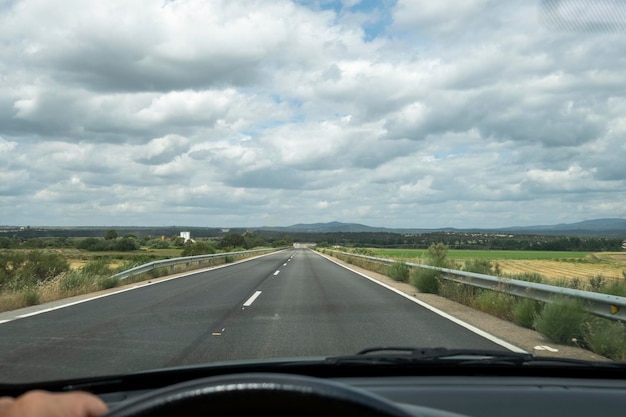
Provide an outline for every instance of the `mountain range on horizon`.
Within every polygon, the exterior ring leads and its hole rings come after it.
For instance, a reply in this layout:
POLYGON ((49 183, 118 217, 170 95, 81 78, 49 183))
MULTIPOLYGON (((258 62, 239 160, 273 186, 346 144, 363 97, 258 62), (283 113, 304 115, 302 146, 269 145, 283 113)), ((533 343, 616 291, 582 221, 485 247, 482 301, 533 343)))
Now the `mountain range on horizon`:
POLYGON ((285 227, 270 227, 266 226, 254 229, 260 230, 309 232, 314 233, 326 233, 341 232, 345 233, 370 232, 383 232, 407 234, 437 232, 465 232, 488 233, 539 234, 588 235, 617 236, 626 236, 626 219, 616 218, 605 218, 603 219, 594 219, 573 223, 563 223, 551 225, 515 226, 496 228, 455 228, 451 227, 435 228, 397 228, 377 227, 356 223, 346 223, 335 221, 324 223, 313 223, 309 224, 301 223, 285 227))
POLYGON ((0 236, 12 233, 23 236, 95 236, 94 231, 113 229, 127 233, 166 235, 177 234, 181 231, 191 231, 195 235, 217 236, 232 232, 238 233, 260 231, 276 232, 288 234, 325 233, 381 233, 418 234, 444 232, 459 233, 480 233, 491 234, 496 233, 538 235, 617 237, 626 239, 626 219, 618 218, 605 218, 588 220, 572 223, 563 223, 551 225, 515 226, 496 228, 455 228, 451 227, 433 228, 398 228, 378 227, 355 223, 349 223, 334 221, 323 223, 300 223, 287 226, 271 226, 249 227, 233 226, 229 227, 178 225, 156 226, 38 226, 30 227, 0 225, 0 236))

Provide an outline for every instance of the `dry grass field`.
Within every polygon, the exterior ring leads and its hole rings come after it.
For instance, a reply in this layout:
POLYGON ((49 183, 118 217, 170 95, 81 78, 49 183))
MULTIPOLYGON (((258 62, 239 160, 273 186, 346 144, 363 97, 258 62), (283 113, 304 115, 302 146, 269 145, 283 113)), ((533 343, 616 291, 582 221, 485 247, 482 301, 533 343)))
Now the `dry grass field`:
MULTIPOLYGON (((463 269, 464 262, 475 259, 489 260, 494 268, 500 271, 500 276, 530 273, 539 273, 549 281, 576 279, 585 282, 594 277, 601 276, 610 281, 615 280, 626 281, 626 252, 601 252, 597 253, 577 252, 520 251, 491 251, 469 250, 448 250, 448 258, 456 265, 452 268, 463 269)), ((373 249, 377 256, 396 258, 411 262, 427 263, 427 250, 389 250, 373 249)))
POLYGON ((596 262, 590 263, 570 261, 544 260, 498 260, 497 263, 502 274, 511 274, 538 273, 550 280, 554 280, 574 278, 586 279, 600 275, 608 279, 624 279, 623 273, 626 273, 626 261, 623 261, 621 266, 619 263, 608 263, 596 262))

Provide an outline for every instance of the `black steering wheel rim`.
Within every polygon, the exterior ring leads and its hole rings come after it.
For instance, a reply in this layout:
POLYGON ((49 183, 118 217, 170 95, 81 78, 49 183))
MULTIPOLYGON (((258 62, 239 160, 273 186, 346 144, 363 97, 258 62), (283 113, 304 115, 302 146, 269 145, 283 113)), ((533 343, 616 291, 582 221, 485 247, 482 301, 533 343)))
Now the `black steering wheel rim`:
POLYGON ((171 416, 192 417, 248 415, 270 413, 275 416, 287 415, 332 417, 351 415, 369 417, 410 417, 407 412, 386 399, 356 388, 333 381, 299 375, 272 373, 250 373, 218 376, 198 379, 162 388, 134 399, 110 410, 106 417, 160 417, 171 416))

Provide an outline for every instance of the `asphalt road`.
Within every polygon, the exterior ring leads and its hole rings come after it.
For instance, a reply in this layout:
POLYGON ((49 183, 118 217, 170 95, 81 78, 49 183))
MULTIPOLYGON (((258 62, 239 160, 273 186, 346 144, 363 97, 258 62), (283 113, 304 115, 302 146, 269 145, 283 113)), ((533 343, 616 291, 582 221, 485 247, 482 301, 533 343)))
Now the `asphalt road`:
POLYGON ((361 276, 343 268, 308 249, 296 249, 283 251, 237 264, 155 284, 0 324, 0 382, 17 382, 113 374, 163 367, 222 360, 350 354, 371 346, 434 346, 498 349, 504 348, 361 276))

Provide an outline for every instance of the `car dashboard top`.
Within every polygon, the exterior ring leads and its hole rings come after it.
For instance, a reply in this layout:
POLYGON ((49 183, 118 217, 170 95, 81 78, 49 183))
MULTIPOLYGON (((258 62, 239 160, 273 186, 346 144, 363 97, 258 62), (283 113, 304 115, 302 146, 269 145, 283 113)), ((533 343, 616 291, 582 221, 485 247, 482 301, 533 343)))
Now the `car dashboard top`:
MULTIPOLYGON (((542 377, 468 376, 430 376, 368 377, 357 377, 325 379, 383 397, 413 416, 445 417, 451 415, 493 417, 499 416, 520 417, 536 416, 565 417, 604 415, 623 415, 626 405, 626 381, 610 379, 589 379, 542 377)), ((154 390, 139 389, 99 394, 112 410, 148 394, 154 390)))
POLYGON ((12 386, 0 386, 0 395, 15 395, 33 388, 61 391, 81 390, 95 393, 108 404, 110 417, 125 417, 179 415, 235 415, 272 413, 276 415, 357 415, 387 417, 413 416, 434 417, 468 416, 530 416, 571 417, 597 415, 623 415, 626 405, 626 372, 622 365, 613 363, 565 364, 545 362, 520 364, 502 363, 442 363, 438 361, 428 364, 367 364, 348 361, 308 360, 287 362, 276 361, 172 368, 125 375, 12 386))

